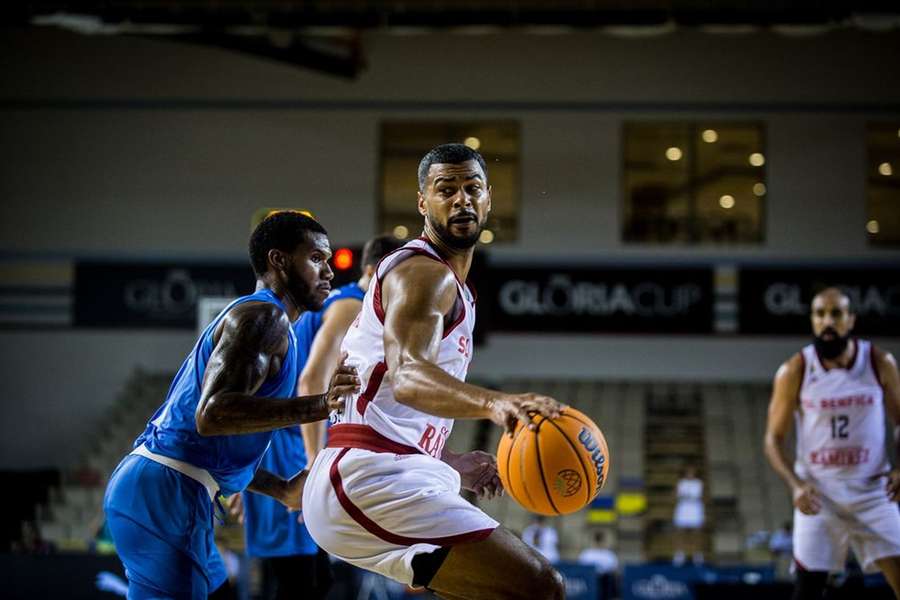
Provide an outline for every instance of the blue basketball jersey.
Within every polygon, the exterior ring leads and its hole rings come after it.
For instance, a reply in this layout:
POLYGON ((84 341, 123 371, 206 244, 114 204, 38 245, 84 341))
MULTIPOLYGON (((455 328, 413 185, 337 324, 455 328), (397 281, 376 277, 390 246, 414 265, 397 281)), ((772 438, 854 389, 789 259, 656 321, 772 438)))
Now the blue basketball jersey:
POLYGON ((323 320, 324 314, 333 303, 340 300, 350 299, 363 300, 365 293, 355 281, 333 290, 323 304, 321 311, 303 313, 293 326, 297 340, 298 350, 298 362, 301 372, 309 358, 310 353, 315 336, 321 327, 323 320))
MULTIPOLYGON (((246 551, 249 556, 258 557, 272 557, 302 554, 316 554, 317 547, 309 535, 304 525, 297 520, 301 513, 290 512, 279 502, 267 496, 248 492, 243 493, 246 551)), ((276 431, 272 437, 272 442, 260 465, 261 468, 285 478, 290 478, 302 469, 307 463, 306 456, 299 424, 276 431)))
MULTIPOLYGON (((269 290, 264 289, 240 298, 230 304, 209 324, 180 368, 169 390, 165 401, 153 416, 144 431, 135 442, 135 447, 144 443, 151 452, 183 461, 208 471, 219 485, 223 496, 244 490, 252 479, 273 435, 271 431, 236 435, 202 436, 197 432, 195 414, 200 398, 205 369, 213 348, 214 332, 226 313, 236 306, 248 302, 269 302, 285 310, 284 304, 269 290)), ((262 397, 285 398, 294 396, 298 374, 296 337, 291 327, 289 345, 280 370, 276 376, 266 380, 254 395, 262 397)))
MULTIPOLYGON (((289 512, 281 503, 263 495, 252 493, 244 493, 246 548, 248 556, 267 557, 316 554, 317 547, 302 523, 298 522, 298 514, 289 512)), ((288 479, 306 466, 307 459, 299 425, 275 431, 269 448, 259 467, 288 479)), ((298 347, 298 373, 302 370, 308 360, 315 335, 321 327, 324 314, 335 301, 347 299, 356 299, 361 301, 365 293, 355 282, 334 290, 326 300, 321 310, 316 312, 305 312, 293 325, 298 347)))

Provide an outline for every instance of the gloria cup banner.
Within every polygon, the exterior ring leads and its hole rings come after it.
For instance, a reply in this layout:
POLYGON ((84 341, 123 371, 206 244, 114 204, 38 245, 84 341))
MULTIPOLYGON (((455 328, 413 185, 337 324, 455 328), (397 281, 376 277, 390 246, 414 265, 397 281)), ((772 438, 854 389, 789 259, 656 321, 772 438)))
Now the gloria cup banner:
POLYGON ((250 264, 134 263, 106 262, 78 262, 75 267, 74 322, 75 327, 128 328, 176 328, 191 329, 195 327, 197 300, 203 296, 234 297, 252 292, 256 283, 250 264))
POLYGON ((838 286, 846 292, 857 315, 855 333, 866 336, 900 336, 900 268, 867 266, 826 268, 820 267, 807 268, 799 265, 794 267, 743 267, 739 269, 739 331, 746 334, 781 335, 805 335, 810 333, 810 303, 815 294, 827 287, 838 286))
POLYGON ((572 267, 566 266, 512 267, 491 265, 487 271, 490 296, 487 307, 490 312, 488 330, 514 332, 627 333, 700 334, 713 332, 713 267, 669 268, 655 268, 639 266, 615 267, 572 267))

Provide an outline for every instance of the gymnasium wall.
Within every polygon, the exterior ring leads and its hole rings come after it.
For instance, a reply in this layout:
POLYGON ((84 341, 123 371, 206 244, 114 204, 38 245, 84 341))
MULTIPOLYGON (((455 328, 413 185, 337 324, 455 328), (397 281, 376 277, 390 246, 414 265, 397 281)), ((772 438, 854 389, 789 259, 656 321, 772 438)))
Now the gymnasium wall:
MULTIPOLYGON (((314 211, 331 231, 334 243, 358 243, 376 232, 378 125, 383 119, 515 119, 522 125, 520 242, 490 249, 499 261, 532 257, 678 260, 687 257, 721 260, 900 260, 900 252, 871 249, 866 242, 864 125, 869 120, 899 118, 900 80, 887 74, 888 57, 900 55, 900 35, 847 32, 795 38, 771 33, 727 35, 682 31, 657 37, 626 39, 599 33, 567 35, 363 35, 368 70, 352 82, 220 50, 138 38, 83 37, 61 32, 4 30, 0 41, 0 255, 8 260, 92 257, 242 258, 251 212, 262 206, 302 206, 314 211), (756 119, 766 122, 768 183, 766 243, 755 247, 668 247, 624 245, 621 241, 621 121, 628 119, 694 119, 756 119)), ((168 332, 0 331, 0 468, 70 464, 132 367, 175 370, 192 343, 191 334, 168 332)), ((479 351, 471 372, 480 377, 530 376, 637 379, 764 380, 803 339, 498 335, 479 351)), ((896 353, 900 340, 880 340, 896 353)))

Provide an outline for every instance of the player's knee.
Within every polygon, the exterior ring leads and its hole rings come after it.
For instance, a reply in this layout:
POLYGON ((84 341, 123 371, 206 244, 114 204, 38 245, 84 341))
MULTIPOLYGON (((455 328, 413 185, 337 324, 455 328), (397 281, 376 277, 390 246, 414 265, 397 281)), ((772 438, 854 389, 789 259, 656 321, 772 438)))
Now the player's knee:
POLYGON ((538 581, 535 589, 540 592, 533 597, 551 600, 563 600, 565 597, 565 582, 559 571, 550 565, 545 563, 540 569, 537 576, 538 581))

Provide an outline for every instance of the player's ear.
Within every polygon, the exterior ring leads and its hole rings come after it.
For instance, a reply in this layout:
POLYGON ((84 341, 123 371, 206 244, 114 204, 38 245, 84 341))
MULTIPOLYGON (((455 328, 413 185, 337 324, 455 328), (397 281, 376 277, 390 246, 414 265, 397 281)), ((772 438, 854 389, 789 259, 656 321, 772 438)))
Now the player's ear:
POLYGON ((855 325, 856 314, 854 313, 850 313, 848 317, 848 333, 853 331, 852 330, 854 329, 855 325))
POLYGON ((489 214, 492 206, 492 186, 488 184, 487 193, 487 203, 485 215, 489 214))
POLYGON ((269 264, 273 266, 277 270, 282 271, 286 271, 287 267, 287 258, 284 252, 274 248, 269 250, 267 257, 269 264))
POLYGON ((418 212, 424 217, 427 213, 425 204, 425 200, 424 196, 420 190, 417 194, 417 204, 418 212))

